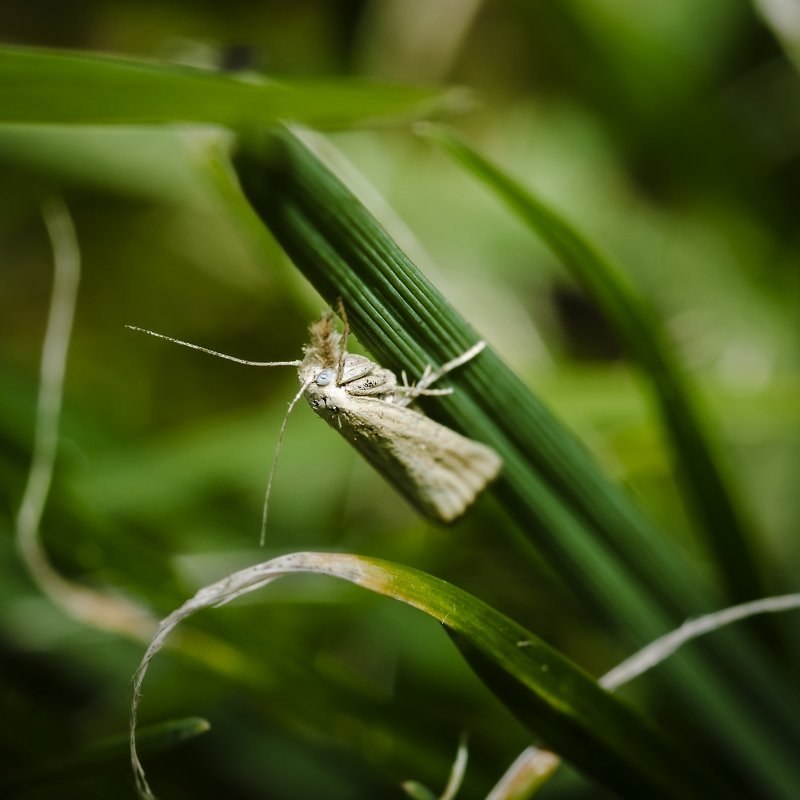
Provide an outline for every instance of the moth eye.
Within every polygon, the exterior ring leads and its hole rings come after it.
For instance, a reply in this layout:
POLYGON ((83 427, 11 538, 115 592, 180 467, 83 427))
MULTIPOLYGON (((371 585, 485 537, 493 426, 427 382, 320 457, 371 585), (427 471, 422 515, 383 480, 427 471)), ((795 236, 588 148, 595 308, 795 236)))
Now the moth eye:
POLYGON ((316 379, 316 384, 320 386, 324 386, 329 384, 333 381, 334 377, 334 370, 327 368, 321 371, 318 375, 316 379))

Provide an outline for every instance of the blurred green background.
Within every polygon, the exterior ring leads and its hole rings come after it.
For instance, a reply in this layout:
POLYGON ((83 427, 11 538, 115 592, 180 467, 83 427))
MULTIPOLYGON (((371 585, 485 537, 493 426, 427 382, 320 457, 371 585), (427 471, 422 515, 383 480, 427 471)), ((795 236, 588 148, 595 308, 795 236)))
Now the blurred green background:
MULTIPOLYGON (((105 129, 0 127, 0 488, 0 773, 39 767, 126 729, 131 677, 143 645, 79 626, 39 594, 16 556, 11 530, 30 459, 39 356, 52 280, 52 257, 39 211, 43 198, 59 190, 73 213, 85 265, 68 368, 60 456, 42 532, 59 570, 76 580, 125 592, 163 616, 203 584, 242 566, 294 549, 332 549, 396 559, 450 580, 519 620, 596 675, 626 656, 544 563, 531 564, 500 531, 510 523, 490 496, 452 530, 428 525, 302 404, 291 418, 274 489, 266 549, 257 548, 263 490, 282 416, 297 384, 293 369, 252 370, 135 334, 123 325, 139 325, 241 357, 260 360, 296 358, 322 303, 263 230, 231 203, 213 154, 219 131, 193 128, 105 129)), ((251 66, 277 76, 364 76, 405 83, 469 86, 475 106, 453 122, 481 148, 565 213, 618 260, 661 315, 715 420, 742 502, 756 522, 772 591, 797 590, 800 440, 799 340, 800 80, 789 56, 792 32, 768 26, 753 3, 736 0, 653 0, 565 0, 561 2, 328 2, 2 4, 0 10, 3 43, 87 49, 208 66, 251 66)), ((172 651, 160 656, 145 686, 142 722, 199 714, 212 722, 212 732, 147 764, 153 784, 164 797, 298 798, 399 797, 402 778, 442 787, 462 729, 470 732, 471 764, 463 798, 480 798, 528 741, 524 731, 471 674, 436 624, 412 611, 326 579, 292 579, 228 608, 200 616, 190 624, 230 648, 203 662, 172 651)), ((336 133, 331 140, 349 160, 347 180, 446 296, 687 550, 697 549, 656 420, 612 333, 548 252, 478 185, 435 148, 400 126, 336 133)), ((35 798, 134 796, 125 752, 49 784, 31 778, 17 796, 35 798)), ((599 796, 566 776, 547 790, 550 796, 599 796)), ((658 708, 644 680, 636 698, 658 708)))

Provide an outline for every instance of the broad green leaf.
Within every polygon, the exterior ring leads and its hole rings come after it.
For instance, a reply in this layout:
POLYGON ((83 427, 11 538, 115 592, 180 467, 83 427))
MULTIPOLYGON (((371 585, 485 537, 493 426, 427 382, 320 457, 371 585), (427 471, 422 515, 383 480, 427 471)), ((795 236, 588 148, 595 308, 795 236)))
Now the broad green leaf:
POLYGON ((745 523, 728 486, 728 481, 715 455, 716 445, 687 378, 654 315, 623 276, 622 272, 581 235, 579 231, 539 198, 490 162, 453 133, 439 127, 432 127, 428 134, 469 171, 496 193, 558 256, 573 276, 598 305, 615 329, 632 357, 649 380, 679 462, 676 471, 705 535, 707 546, 731 600, 747 600, 765 594, 758 574, 752 534, 745 523))
POLYGON ((352 80, 273 80, 257 74, 229 75, 187 67, 73 52, 3 47, 0 51, 0 123, 145 124, 180 122, 217 124, 235 128, 294 120, 320 126, 339 126, 377 117, 415 115, 431 109, 440 91, 363 83, 352 80))
MULTIPOLYGON (((144 657, 134 682, 133 735, 143 679, 150 663, 180 621, 203 609, 221 605, 293 573, 309 573, 333 576, 410 605, 440 621, 466 651, 468 660, 496 693, 529 728, 583 772, 626 797, 675 798, 737 797, 740 791, 705 773, 675 741, 624 703, 601 689, 591 677, 521 626, 473 596, 444 581, 409 567, 375 559, 343 554, 293 553, 239 571, 201 590, 180 608, 165 618, 144 657)), ((152 797, 133 746, 134 766, 142 796, 152 797)))

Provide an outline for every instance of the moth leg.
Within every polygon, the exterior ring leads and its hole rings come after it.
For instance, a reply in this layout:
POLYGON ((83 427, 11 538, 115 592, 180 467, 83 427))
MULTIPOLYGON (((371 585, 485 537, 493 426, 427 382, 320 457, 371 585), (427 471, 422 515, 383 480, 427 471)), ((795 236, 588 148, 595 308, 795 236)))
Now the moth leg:
POLYGON ((395 391, 401 396, 393 401, 397 405, 404 407, 412 403, 418 396, 446 396, 453 393, 453 388, 437 389, 425 389, 413 384, 405 386, 398 386, 395 391))
POLYGON ((410 404, 418 397, 423 395, 428 396, 442 396, 452 394, 452 388, 438 390, 434 389, 426 389, 425 386, 430 384, 429 377, 431 373, 431 369, 430 365, 426 365, 419 383, 409 383, 405 370, 401 371, 402 385, 397 386, 395 390, 400 396, 393 401, 397 404, 404 407, 410 404))
POLYGON ((429 387, 448 373, 473 359, 485 349, 486 342, 481 340, 459 356, 447 362, 436 370, 432 370, 430 365, 426 366, 420 379, 416 384, 408 385, 405 374, 403 372, 403 385, 396 388, 404 395, 399 401, 399 405, 409 405, 417 396, 438 396, 451 394, 453 389, 430 389, 429 387))
POLYGON ((459 356, 449 361, 434 371, 430 371, 430 366, 426 367, 422 377, 416 386, 420 389, 425 389, 451 371, 467 363, 474 358, 484 350, 486 346, 486 342, 481 340, 459 356))

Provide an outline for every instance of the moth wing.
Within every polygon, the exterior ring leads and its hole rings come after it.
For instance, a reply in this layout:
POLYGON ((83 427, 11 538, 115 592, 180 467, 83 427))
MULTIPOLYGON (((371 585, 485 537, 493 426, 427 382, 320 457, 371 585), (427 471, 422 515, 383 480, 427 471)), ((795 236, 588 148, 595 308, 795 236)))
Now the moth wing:
POLYGON ((353 444, 370 463, 380 472, 424 515, 445 523, 452 522, 464 513, 480 493, 498 474, 502 465, 500 457, 489 447, 461 435, 417 411, 374 398, 352 397, 346 409, 339 409, 338 420, 331 420, 331 425, 353 444))

